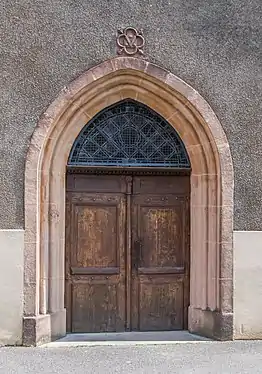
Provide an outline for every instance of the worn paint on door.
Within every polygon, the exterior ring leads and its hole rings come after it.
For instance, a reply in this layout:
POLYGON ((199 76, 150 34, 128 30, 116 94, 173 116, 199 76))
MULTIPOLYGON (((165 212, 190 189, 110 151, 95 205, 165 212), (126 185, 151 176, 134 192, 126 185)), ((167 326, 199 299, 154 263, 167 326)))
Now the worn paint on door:
POLYGON ((66 291, 65 300, 67 312, 67 331, 72 332, 88 332, 136 330, 172 330, 186 328, 187 318, 189 275, 189 177, 171 176, 154 176, 132 177, 103 175, 97 176, 70 174, 67 180, 67 215, 66 238, 66 291))

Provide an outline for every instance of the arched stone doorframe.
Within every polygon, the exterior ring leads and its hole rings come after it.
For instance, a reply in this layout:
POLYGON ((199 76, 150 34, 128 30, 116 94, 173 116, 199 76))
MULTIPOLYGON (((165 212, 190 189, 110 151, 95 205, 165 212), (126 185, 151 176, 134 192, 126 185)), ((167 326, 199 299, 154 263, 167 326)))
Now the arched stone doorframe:
POLYGON ((62 90, 59 96, 49 107, 40 119, 33 134, 26 158, 25 179, 25 236, 24 275, 24 308, 23 341, 25 345, 38 344, 65 335, 64 284, 65 210, 65 180, 67 159, 73 143, 79 132, 92 117, 107 106, 128 98, 142 102, 156 111, 176 129, 184 143, 190 158, 192 168, 191 181, 191 250, 189 330, 207 336, 225 340, 233 338, 233 247, 232 243, 233 225, 233 166, 229 147, 224 131, 216 116, 206 101, 191 87, 171 73, 149 62, 134 58, 117 57, 90 69, 62 90))

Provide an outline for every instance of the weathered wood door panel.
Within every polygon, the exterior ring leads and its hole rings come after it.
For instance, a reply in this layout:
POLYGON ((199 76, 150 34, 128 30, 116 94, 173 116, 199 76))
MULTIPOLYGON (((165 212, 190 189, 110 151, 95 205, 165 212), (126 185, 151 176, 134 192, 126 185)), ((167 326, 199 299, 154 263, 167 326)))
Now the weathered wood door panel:
POLYGON ((189 181, 188 177, 158 176, 127 177, 123 176, 68 175, 67 186, 66 266, 66 290, 67 330, 74 332, 90 332, 136 330, 170 330, 187 328, 189 260, 189 181))
POLYGON ((186 327, 187 294, 188 282, 188 184, 187 178, 175 177, 148 177, 135 177, 133 184, 132 217, 133 260, 132 275, 132 329, 137 330, 169 330, 182 329, 186 327))
POLYGON ((124 186, 119 178, 113 177, 103 177, 94 179, 94 177, 76 177, 74 181, 71 175, 67 184, 74 190, 68 193, 68 203, 70 210, 67 229, 70 233, 67 246, 67 310, 71 311, 68 317, 68 331, 79 332, 123 331, 125 327, 125 236, 126 208, 124 190, 124 186))

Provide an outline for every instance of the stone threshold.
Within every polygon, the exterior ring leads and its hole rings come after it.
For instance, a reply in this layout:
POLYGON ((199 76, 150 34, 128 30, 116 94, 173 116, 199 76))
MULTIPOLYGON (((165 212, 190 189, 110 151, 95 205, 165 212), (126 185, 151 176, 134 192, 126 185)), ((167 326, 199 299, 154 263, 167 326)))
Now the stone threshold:
POLYGON ((163 331, 159 332, 132 332, 110 333, 93 333, 73 334, 69 334, 62 338, 52 342, 43 345, 40 347, 48 347, 52 348, 59 347, 70 347, 93 346, 117 345, 121 346, 126 345, 166 345, 182 343, 210 342, 213 340, 189 333, 188 331, 163 331))

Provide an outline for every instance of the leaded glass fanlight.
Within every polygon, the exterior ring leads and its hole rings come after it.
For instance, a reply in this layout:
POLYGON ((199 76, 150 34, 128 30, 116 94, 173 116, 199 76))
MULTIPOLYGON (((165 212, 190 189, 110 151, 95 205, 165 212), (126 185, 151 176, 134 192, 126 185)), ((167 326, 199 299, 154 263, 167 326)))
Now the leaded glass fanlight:
POLYGON ((125 167, 134 166, 190 168, 190 162, 184 145, 176 131, 170 124, 154 111, 142 104, 131 100, 126 100, 111 106, 105 109, 95 116, 83 129, 80 133, 75 142, 70 153, 68 166, 121 166, 125 167))

